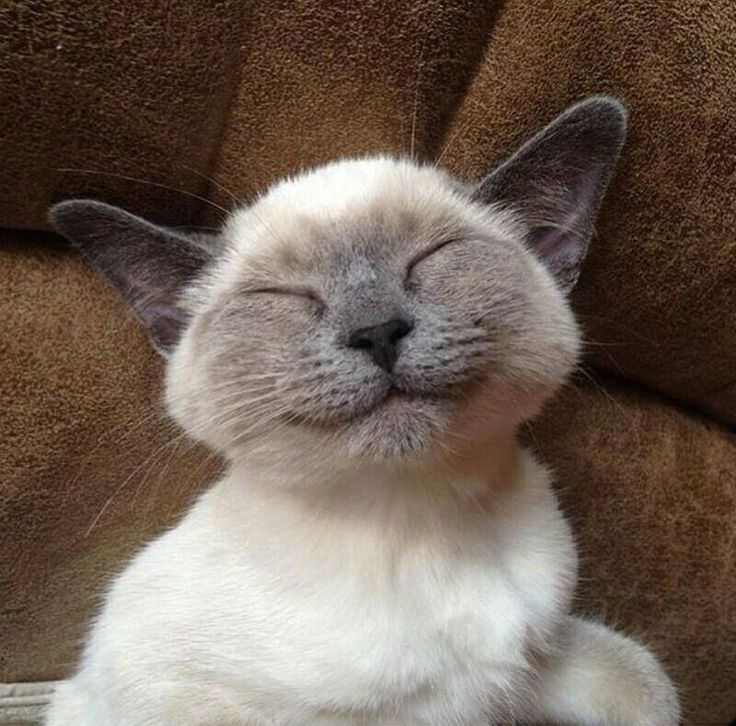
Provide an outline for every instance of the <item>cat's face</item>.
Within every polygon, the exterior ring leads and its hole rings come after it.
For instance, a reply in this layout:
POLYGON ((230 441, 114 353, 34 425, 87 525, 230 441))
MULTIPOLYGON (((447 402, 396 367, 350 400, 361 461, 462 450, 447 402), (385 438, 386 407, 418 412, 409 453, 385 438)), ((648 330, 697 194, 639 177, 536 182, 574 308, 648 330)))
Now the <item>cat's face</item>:
POLYGON ((491 422, 495 415, 511 426, 535 410, 539 402, 565 378, 576 358, 579 338, 567 303, 547 271, 523 245, 523 229, 509 214, 472 201, 468 191, 436 169, 385 159, 340 162, 278 185, 257 204, 234 215, 225 228, 225 252, 199 286, 191 322, 170 360, 167 392, 170 409, 180 423, 217 448, 242 447, 245 453, 256 439, 297 433, 307 446, 338 448, 348 456, 401 457, 423 455, 440 436, 449 447, 462 411, 475 402, 491 422))
MULTIPOLYGON (((191 434, 234 459, 282 456, 308 467, 308 462, 417 461, 448 457, 494 433, 512 431, 561 384, 576 362, 580 339, 565 295, 576 276, 592 227, 592 221, 623 137, 621 107, 604 99, 574 107, 477 187, 465 186, 433 167, 382 158, 338 162, 277 184, 257 202, 232 214, 219 239, 165 241, 159 228, 147 227, 156 252, 175 245, 180 251, 176 284, 151 281, 151 266, 134 265, 123 281, 128 291, 137 285, 148 297, 138 304, 138 315, 151 326, 160 346, 170 352, 166 395, 170 412, 191 434)), ((73 239, 95 237, 95 249, 101 249, 99 224, 90 235, 90 203, 71 202, 54 217, 59 227, 73 239), (69 205, 87 204, 84 215, 69 205)), ((96 204, 96 218, 107 216, 107 229, 125 226, 119 211, 96 204)), ((130 248, 140 245, 142 219, 130 248)), ((87 252, 101 268, 100 255, 87 252)))

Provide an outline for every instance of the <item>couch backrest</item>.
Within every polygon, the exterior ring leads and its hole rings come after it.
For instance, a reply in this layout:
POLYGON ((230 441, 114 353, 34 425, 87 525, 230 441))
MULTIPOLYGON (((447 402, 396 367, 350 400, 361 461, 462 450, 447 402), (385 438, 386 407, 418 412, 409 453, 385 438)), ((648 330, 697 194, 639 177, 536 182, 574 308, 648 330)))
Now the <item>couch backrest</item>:
POLYGON ((480 175, 510 152, 521 139, 568 104, 590 93, 608 92, 621 96, 631 109, 631 132, 575 301, 588 335, 594 363, 736 424, 736 12, 732 0, 715 0, 705 10, 687 0, 645 0, 634 7, 614 0, 536 1, 416 0, 410 3, 297 2, 153 2, 80 3, 63 0, 43 10, 26 0, 0 10, 0 36, 7 49, 0 57, 3 127, 0 148, 5 170, 0 180, 0 226, 43 229, 49 203, 73 195, 97 196, 171 224, 211 224, 222 215, 198 196, 230 208, 233 196, 246 200, 276 178, 295 169, 347 154, 416 152, 423 159, 441 161, 467 179, 480 175), (106 174, 136 177, 161 186, 151 186, 106 174))

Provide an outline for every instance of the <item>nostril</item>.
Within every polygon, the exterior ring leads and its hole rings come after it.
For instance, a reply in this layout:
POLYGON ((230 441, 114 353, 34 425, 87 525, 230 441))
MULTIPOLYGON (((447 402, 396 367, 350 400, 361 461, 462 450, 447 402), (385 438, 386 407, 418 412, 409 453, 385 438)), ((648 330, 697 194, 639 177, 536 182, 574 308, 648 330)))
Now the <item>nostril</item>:
POLYGON ((394 328, 390 331, 389 338, 390 342, 395 344, 402 338, 406 336, 413 329, 413 325, 407 321, 403 320, 392 321, 394 328))
POLYGON ((369 349, 377 345, 394 345, 411 331, 414 327, 412 323, 403 319, 395 319, 378 325, 360 329, 353 332, 348 339, 348 346, 352 348, 365 349, 369 349))
POLYGON ((360 349, 370 349, 373 344, 369 338, 365 337, 352 337, 349 341, 349 347, 360 349))
POLYGON ((413 329, 413 325, 408 321, 401 319, 394 319, 381 324, 360 329, 353 332, 350 336, 347 343, 349 348, 366 350, 377 365, 387 371, 391 371, 398 355, 398 342, 413 329))

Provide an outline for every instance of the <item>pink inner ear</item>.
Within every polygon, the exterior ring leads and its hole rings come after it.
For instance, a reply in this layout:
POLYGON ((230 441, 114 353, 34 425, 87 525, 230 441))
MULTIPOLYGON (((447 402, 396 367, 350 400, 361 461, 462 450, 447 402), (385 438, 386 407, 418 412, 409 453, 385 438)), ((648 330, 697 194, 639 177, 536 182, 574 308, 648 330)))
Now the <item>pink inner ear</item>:
POLYGON ((529 237, 529 246, 531 250, 547 268, 563 289, 568 290, 573 287, 578 277, 580 266, 586 250, 586 242, 581 236, 570 230, 547 226, 533 229, 529 237))
POLYGON ((139 318, 149 330, 154 343, 159 350, 168 351, 175 345, 184 326, 186 317, 184 310, 172 301, 162 300, 164 301, 151 301, 138 308, 137 313, 139 318))
POLYGON ((606 97, 592 97, 571 107, 529 141, 478 185, 474 197, 486 203, 499 203, 516 209, 531 229, 528 241, 529 247, 547 267, 563 289, 570 290, 577 278, 580 265, 593 231, 596 216, 623 143, 626 124, 626 111, 617 100, 606 97))
POLYGON ((179 304, 179 294, 194 278, 210 258, 211 250, 201 239, 161 227, 116 207, 93 200, 69 200, 53 206, 50 216, 55 227, 70 240, 95 267, 105 274, 108 279, 124 296, 138 317, 147 326, 157 348, 163 352, 170 350, 175 344, 186 321, 186 312, 179 304))

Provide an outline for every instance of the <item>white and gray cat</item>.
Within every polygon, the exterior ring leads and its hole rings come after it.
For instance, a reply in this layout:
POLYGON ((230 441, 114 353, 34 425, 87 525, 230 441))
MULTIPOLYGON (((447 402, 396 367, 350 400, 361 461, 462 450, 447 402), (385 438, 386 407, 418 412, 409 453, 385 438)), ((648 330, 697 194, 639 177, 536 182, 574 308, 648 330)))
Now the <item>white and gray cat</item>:
POLYGON ((596 96, 569 109, 477 185, 465 185, 437 168, 383 157, 340 161, 280 182, 252 205, 234 211, 218 237, 190 236, 162 228, 103 203, 76 199, 53 207, 51 220, 123 293, 167 359, 166 399, 170 414, 189 434, 224 455, 230 468, 175 527, 145 547, 109 589, 76 674, 58 689, 46 722, 53 726, 231 726, 249 724, 473 724, 539 722, 672 725, 680 719, 676 691, 653 655, 635 641, 569 613, 576 577, 576 555, 570 530, 558 507, 547 470, 517 443, 517 430, 563 382, 577 362, 581 341, 566 295, 575 283, 601 201, 623 142, 626 116, 619 102, 596 96))

